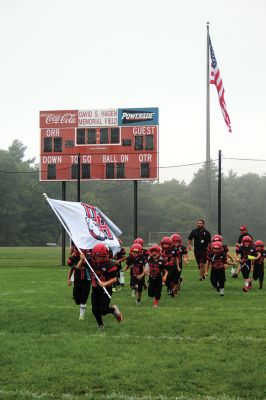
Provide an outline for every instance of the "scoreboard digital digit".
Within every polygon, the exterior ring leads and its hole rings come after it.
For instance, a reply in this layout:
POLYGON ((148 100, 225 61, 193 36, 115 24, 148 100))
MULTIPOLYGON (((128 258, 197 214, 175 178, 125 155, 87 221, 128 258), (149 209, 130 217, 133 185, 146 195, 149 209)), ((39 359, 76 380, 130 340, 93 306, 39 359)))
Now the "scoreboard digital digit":
POLYGON ((78 154, 80 154, 80 180, 99 180, 103 179, 110 180, 158 180, 158 156, 159 108, 124 108, 120 109, 61 110, 40 112, 40 181, 69 181, 76 180, 78 176, 78 154))

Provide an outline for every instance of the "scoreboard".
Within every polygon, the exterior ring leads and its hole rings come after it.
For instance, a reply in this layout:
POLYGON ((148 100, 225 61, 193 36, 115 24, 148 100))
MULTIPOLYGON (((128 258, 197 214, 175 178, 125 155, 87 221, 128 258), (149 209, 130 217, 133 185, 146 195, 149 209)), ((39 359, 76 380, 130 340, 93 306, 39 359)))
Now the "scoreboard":
POLYGON ((158 155, 159 108, 122 108, 120 109, 100 109, 40 111, 40 181, 67 181, 76 180, 78 176, 78 154, 80 154, 80 180, 100 180, 104 179, 113 180, 158 180, 158 155))

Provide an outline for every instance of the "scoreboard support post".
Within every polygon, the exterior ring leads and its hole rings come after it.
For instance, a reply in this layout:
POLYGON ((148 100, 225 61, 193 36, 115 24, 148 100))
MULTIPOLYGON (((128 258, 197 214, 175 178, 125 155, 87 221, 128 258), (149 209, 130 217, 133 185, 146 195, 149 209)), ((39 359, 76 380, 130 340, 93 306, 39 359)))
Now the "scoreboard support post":
POLYGON ((77 181, 77 201, 79 202, 81 201, 80 190, 80 153, 78 153, 78 160, 77 167, 78 165, 77 181))
POLYGON ((134 238, 135 240, 138 236, 138 181, 136 180, 134 180, 134 238))
MULTIPOLYGON (((66 237, 65 230, 62 226, 62 244, 61 265, 63 266, 67 265, 65 263, 65 253, 66 237)), ((62 181, 62 200, 66 201, 66 181, 62 181)))

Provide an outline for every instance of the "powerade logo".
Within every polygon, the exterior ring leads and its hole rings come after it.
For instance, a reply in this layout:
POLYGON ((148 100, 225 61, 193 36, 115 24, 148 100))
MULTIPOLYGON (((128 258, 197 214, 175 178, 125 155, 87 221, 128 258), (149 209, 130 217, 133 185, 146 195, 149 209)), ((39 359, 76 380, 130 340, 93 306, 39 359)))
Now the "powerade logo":
POLYGON ((122 110, 122 124, 128 124, 132 123, 149 121, 153 121, 155 112, 138 111, 126 110, 122 110))
POLYGON ((118 125, 121 126, 141 126, 158 125, 159 123, 159 109, 155 107, 143 107, 139 108, 119 108, 118 111, 118 125))

